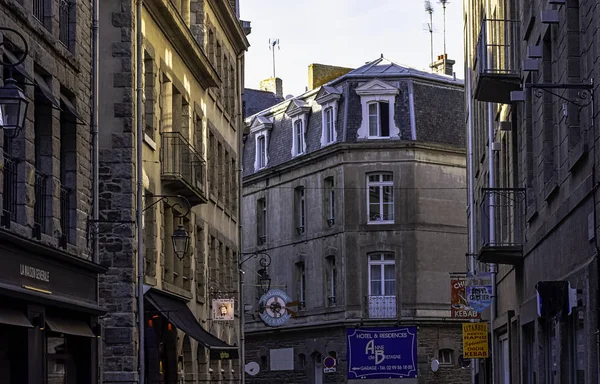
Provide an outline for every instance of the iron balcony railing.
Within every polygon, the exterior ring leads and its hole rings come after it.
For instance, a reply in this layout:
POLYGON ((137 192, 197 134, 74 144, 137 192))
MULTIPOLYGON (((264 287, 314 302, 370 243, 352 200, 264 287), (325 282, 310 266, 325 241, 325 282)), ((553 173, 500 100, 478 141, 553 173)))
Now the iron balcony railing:
POLYGON ((5 153, 4 155, 3 178, 3 189, 2 212, 2 217, 1 224, 5 227, 10 227, 11 221, 16 221, 17 201, 17 161, 5 153))
POLYGON ((189 198, 192 203, 197 203, 201 200, 206 200, 205 180, 206 176, 206 164, 203 158, 185 138, 180 132, 164 132, 162 135, 162 151, 161 172, 163 180, 179 182, 185 186, 196 198, 183 191, 181 194, 189 198))
POLYGON ((69 45, 71 30, 71 2, 67 0, 59 0, 59 40, 69 49, 69 45))
POLYGON ((482 188, 483 198, 480 207, 481 221, 480 248, 489 247, 493 248, 510 247, 522 247, 524 243, 523 229, 526 206, 525 189, 519 188, 482 188))
POLYGON ((519 24, 516 20, 494 19, 483 19, 474 57, 476 61, 475 66, 480 74, 495 75, 518 75, 519 71, 518 54, 519 44, 518 33, 519 24))
POLYGON ((373 319, 390 319, 397 317, 396 295, 383 295, 379 296, 373 295, 367 295, 365 299, 366 318, 373 319))
POLYGON ((36 169, 34 176, 34 191, 35 195, 34 212, 34 221, 33 236, 37 238, 41 238, 41 233, 45 232, 46 222, 46 207, 47 185, 47 176, 36 169))
POLYGON ((72 194, 71 189, 61 185, 60 190, 60 219, 61 231, 60 246, 64 248, 71 242, 70 232, 71 226, 71 200, 72 194))

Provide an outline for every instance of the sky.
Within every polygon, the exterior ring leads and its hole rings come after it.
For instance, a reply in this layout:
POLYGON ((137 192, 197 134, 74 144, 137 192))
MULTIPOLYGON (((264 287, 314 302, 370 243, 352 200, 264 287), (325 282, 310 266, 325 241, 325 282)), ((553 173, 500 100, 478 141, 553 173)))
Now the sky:
MULTIPOLYGON (((317 63, 356 68, 383 55, 394 62, 419 69, 427 69, 431 57, 430 36, 427 26, 429 15, 425 12, 423 0, 240 0, 240 18, 251 22, 252 31, 248 38, 251 45, 246 55, 245 87, 257 89, 261 80, 272 77, 273 69, 269 39, 278 38, 280 49, 275 52, 276 76, 282 78, 284 95, 290 94, 297 96, 305 91, 309 63, 317 63)), ((454 69, 458 78, 464 78, 463 49, 462 1, 455 0, 446 4, 446 42, 448 58, 456 61, 454 69)), ((443 53, 443 10, 439 0, 430 0, 434 10, 434 58, 443 53)))

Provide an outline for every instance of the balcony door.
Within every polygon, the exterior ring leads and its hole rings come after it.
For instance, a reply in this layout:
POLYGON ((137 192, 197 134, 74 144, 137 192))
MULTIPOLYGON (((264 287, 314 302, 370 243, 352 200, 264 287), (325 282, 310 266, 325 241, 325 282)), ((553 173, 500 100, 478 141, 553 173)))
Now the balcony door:
POLYGON ((369 281, 368 303, 369 309, 369 318, 392 318, 396 317, 396 303, 395 258, 393 254, 387 253, 379 253, 369 255, 368 277, 369 281))

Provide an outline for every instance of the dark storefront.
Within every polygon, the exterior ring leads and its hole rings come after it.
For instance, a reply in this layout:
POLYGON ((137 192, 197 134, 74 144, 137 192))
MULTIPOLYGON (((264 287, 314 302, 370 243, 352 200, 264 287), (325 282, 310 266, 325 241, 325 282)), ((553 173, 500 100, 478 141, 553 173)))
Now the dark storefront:
POLYGON ((210 360, 216 360, 239 359, 238 347, 229 345, 204 329, 187 305, 185 300, 177 296, 155 289, 151 288, 145 293, 147 318, 145 331, 146 369, 147 384, 165 384, 178 383, 178 373, 181 369, 177 348, 177 330, 181 331, 198 342, 210 351, 210 360))
POLYGON ((98 274, 104 271, 101 267, 58 250, 0 231, 0 384, 94 384, 98 382, 97 354, 98 338, 97 317, 105 312, 97 303, 98 274))

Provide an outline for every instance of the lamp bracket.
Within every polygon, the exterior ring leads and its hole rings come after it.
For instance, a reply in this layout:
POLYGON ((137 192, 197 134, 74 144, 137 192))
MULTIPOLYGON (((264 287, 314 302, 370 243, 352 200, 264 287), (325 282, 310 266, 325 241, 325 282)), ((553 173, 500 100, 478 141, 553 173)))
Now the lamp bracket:
POLYGON ((524 88, 534 90, 534 93, 537 98, 541 98, 543 96, 544 92, 550 94, 578 107, 585 107, 591 104, 594 99, 594 88, 593 79, 588 83, 574 84, 560 83, 556 84, 546 83, 525 83, 524 88), (583 104, 558 94, 551 90, 579 90, 577 98, 583 101, 587 100, 589 98, 591 101, 587 103, 583 104))
POLYGON ((240 268, 244 263, 253 258, 258 258, 260 255, 260 259, 259 261, 260 265, 264 268, 268 267, 271 263, 271 258, 269 254, 265 252, 261 251, 257 251, 257 252, 246 253, 242 253, 241 252, 240 257, 247 256, 246 258, 242 259, 239 263, 240 268))
MULTIPOLYGON (((23 44, 23 49, 21 53, 20 52, 21 57, 17 57, 17 61, 13 63, 14 62, 6 62, 0 59, 0 63, 3 67, 7 67, 11 69, 23 63, 27 56, 29 51, 27 42, 23 35, 19 32, 11 28, 4 27, 0 27, 0 31, 4 36, 4 32, 9 32, 17 35, 23 44)), ((3 38, 0 43, 0 47, 6 46, 11 48, 10 51, 17 55, 18 48, 12 42, 8 41, 3 38)))

